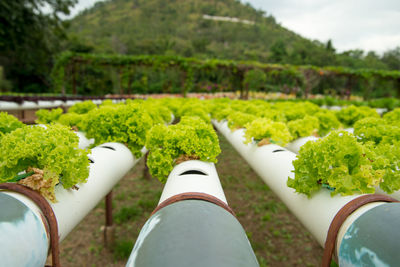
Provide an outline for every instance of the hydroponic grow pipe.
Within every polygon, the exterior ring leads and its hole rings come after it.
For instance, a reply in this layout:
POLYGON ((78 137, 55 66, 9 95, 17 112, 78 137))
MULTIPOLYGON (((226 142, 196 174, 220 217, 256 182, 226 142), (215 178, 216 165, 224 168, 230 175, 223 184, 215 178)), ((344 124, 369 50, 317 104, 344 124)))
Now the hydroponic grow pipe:
MULTIPOLYGON (((239 129, 232 133, 225 122, 212 121, 215 126, 259 175, 264 181, 280 198, 291 211, 313 235, 323 248, 324 247, 329 229, 334 218, 341 209, 351 201, 358 199, 360 195, 331 197, 329 190, 321 190, 311 198, 295 193, 294 189, 287 187, 286 183, 289 176, 293 178, 293 166, 292 161, 296 158, 295 154, 283 148, 273 144, 259 147, 253 144, 244 145, 244 129, 239 129)), ((364 205, 351 214, 345 221, 338 236, 336 245, 339 262, 345 264, 350 257, 352 263, 359 262, 353 266, 361 266, 364 258, 359 255, 375 255, 376 259, 387 263, 400 262, 400 253, 385 253, 385 251, 392 251, 392 247, 400 245, 400 234, 397 229, 400 222, 400 208, 398 204, 385 204, 385 202, 375 202, 364 205), (385 216, 386 220, 383 229, 381 224, 375 223, 363 223, 363 232, 370 232, 369 238, 357 235, 357 229, 361 222, 365 222, 372 214, 377 215, 388 209, 394 209, 385 216), (379 248, 371 247, 374 243, 379 244, 379 248), (397 240, 387 237, 392 234, 397 240), (355 243, 349 248, 351 242, 355 243), (361 249, 357 251, 356 246, 361 249)), ((374 221, 377 222, 380 217, 376 217, 374 221)))
POLYGON ((309 136, 305 137, 301 137, 295 140, 288 144, 287 145, 285 148, 286 148, 294 153, 298 154, 300 149, 303 145, 309 141, 315 141, 319 139, 318 137, 312 136, 309 136))
POLYGON ((203 193, 214 196, 227 205, 227 202, 214 164, 197 160, 192 160, 190 161, 186 161, 179 164, 172 170, 168 178, 159 201, 159 204, 172 197, 179 194, 191 192, 203 193))
MULTIPOLYGON (((116 143, 106 143, 92 149, 89 157, 91 161, 89 177, 86 184, 78 184, 79 190, 64 190, 61 185, 56 186, 55 193, 58 203, 50 203, 57 221, 58 227, 59 239, 60 243, 71 231, 97 204, 115 185, 138 161, 132 154, 128 148, 122 144, 116 143)), ((43 219, 43 215, 35 203, 30 199, 18 193, 9 191, 2 190, 0 193, 0 205, 1 209, 0 218, 0 263, 6 266, 44 266, 49 248, 49 240, 46 228, 47 226, 43 219)))
POLYGON ((170 174, 157 207, 142 229, 133 249, 126 266, 131 267, 135 266, 192 267, 214 266, 225 267, 246 266, 251 267, 259 265, 244 230, 227 204, 214 164, 200 161, 186 161, 176 166, 170 174))
POLYGON ((83 149, 87 148, 91 145, 94 144, 95 140, 93 138, 89 139, 87 138, 83 132, 77 131, 79 132, 75 132, 76 134, 79 138, 78 148, 83 149))
MULTIPOLYGON (((75 104, 83 101, 85 100, 66 100, 68 101, 56 100, 51 101, 49 100, 40 100, 36 102, 30 101, 24 101, 24 102, 20 104, 16 102, 4 101, 0 101, 0 110, 27 110, 38 109, 47 108, 66 107, 70 107, 75 104)), ((90 100, 94 103, 97 104, 101 104, 102 100, 98 99, 100 100, 90 100)), ((113 102, 117 102, 117 100, 113 100, 113 102)))
POLYGON ((81 101, 70 101, 64 102, 60 100, 55 100, 57 101, 38 101, 37 103, 32 101, 24 101, 24 102, 20 104, 15 102, 1 101, 0 102, 0 110, 28 110, 46 108, 53 108, 65 106, 71 106, 76 103, 81 101))

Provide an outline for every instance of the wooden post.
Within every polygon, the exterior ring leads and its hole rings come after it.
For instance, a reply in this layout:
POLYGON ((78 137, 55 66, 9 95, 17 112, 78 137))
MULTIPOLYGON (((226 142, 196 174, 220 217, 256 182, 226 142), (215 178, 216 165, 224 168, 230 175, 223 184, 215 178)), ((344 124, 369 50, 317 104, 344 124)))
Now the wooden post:
POLYGON ((131 95, 132 93, 132 87, 131 89, 132 81, 132 75, 131 70, 128 70, 128 86, 127 91, 128 95, 131 95))
POLYGON ((151 177, 150 172, 149 174, 149 169, 147 164, 148 154, 149 156, 149 151, 147 151, 144 157, 144 165, 143 174, 143 178, 148 179, 152 178, 151 177))
POLYGON ((400 98, 400 78, 397 78, 397 97, 400 98))
POLYGON ((181 82, 182 92, 181 90, 182 94, 182 97, 186 97, 186 92, 187 94, 185 87, 187 75, 186 71, 184 70, 182 75, 181 82))
POLYGON ((118 76, 119 80, 119 91, 120 95, 123 95, 124 93, 122 82, 122 78, 123 68, 121 68, 123 67, 119 68, 118 76))
POLYGON ((103 232, 104 236, 104 244, 106 248, 111 249, 112 249, 115 242, 115 228, 113 224, 112 205, 112 191, 111 191, 106 195, 105 202, 105 224, 103 232))
POLYGON ((75 75, 76 75, 75 67, 75 63, 73 63, 72 68, 72 91, 73 95, 76 95, 77 94, 76 85, 76 79, 75 75))

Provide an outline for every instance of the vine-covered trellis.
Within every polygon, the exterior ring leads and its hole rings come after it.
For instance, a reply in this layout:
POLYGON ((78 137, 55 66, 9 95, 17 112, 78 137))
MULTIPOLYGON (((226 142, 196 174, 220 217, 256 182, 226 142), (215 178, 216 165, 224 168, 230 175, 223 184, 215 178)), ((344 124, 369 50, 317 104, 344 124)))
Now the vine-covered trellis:
POLYGON ((77 94, 77 83, 85 74, 80 73, 82 68, 90 69, 92 74, 107 69, 112 70, 120 86, 118 94, 132 94, 132 78, 136 68, 141 67, 150 68, 154 71, 161 72, 173 68, 179 71, 181 92, 183 95, 190 91, 194 85, 196 73, 204 72, 210 75, 217 72, 223 72, 223 75, 229 78, 233 88, 240 91, 243 98, 248 95, 249 86, 244 85, 246 75, 253 70, 262 70, 266 75, 268 82, 290 90, 301 88, 306 98, 317 85, 321 88, 335 89, 338 94, 344 97, 355 91, 361 93, 364 97, 369 98, 374 89, 378 88, 383 92, 381 96, 389 96, 389 91, 400 95, 400 71, 392 71, 369 69, 353 69, 342 67, 327 67, 284 65, 255 62, 209 59, 188 58, 176 56, 140 55, 139 56, 119 55, 85 54, 80 53, 64 52, 58 58, 52 71, 52 77, 56 91, 66 94, 66 84, 72 94, 77 94), (121 86, 123 79, 126 79, 125 86, 121 86))

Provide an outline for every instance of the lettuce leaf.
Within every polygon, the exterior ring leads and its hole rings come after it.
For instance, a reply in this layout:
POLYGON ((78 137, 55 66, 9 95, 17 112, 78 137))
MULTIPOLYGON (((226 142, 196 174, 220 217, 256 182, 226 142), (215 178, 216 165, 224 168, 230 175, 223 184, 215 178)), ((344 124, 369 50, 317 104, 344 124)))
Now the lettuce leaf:
POLYGON ((294 179, 289 177, 287 183, 289 187, 294 188, 297 192, 305 194, 310 197, 312 193, 317 191, 324 187, 329 187, 334 189, 331 194, 350 195, 356 193, 373 193, 377 185, 382 181, 385 171, 378 166, 373 164, 377 157, 375 153, 367 146, 362 145, 352 134, 344 131, 334 131, 327 136, 314 142, 309 142, 302 146, 296 159, 293 163, 294 167, 294 179))
POLYGON ((168 126, 161 124, 155 125, 148 133, 146 141, 146 146, 149 150, 149 154, 147 164, 151 175, 157 177, 161 182, 165 182, 169 174, 175 165, 179 163, 180 159, 197 159, 209 162, 217 162, 217 157, 221 151, 219 145, 218 137, 211 125, 198 117, 188 117, 184 116, 178 124, 168 126))
POLYGON ((78 149, 79 139, 74 132, 62 125, 58 124, 53 125, 46 125, 46 128, 38 126, 24 126, 4 135, 0 142, 0 182, 14 181, 14 177, 23 172, 29 172, 29 168, 36 168, 42 171, 42 180, 35 179, 27 177, 32 181, 25 183, 33 185, 42 184, 43 188, 40 189, 33 187, 51 200, 55 201, 53 194, 55 184, 61 183, 64 188, 72 188, 75 184, 85 182, 89 174, 89 161, 87 155, 89 151, 87 150, 78 149))
POLYGON ((269 143, 277 144, 283 146, 292 140, 292 137, 287 127, 284 123, 280 122, 275 122, 269 119, 263 118, 258 118, 245 125, 246 130, 245 133, 245 137, 246 139, 244 143, 247 144, 253 141, 258 142, 264 139, 269 143))

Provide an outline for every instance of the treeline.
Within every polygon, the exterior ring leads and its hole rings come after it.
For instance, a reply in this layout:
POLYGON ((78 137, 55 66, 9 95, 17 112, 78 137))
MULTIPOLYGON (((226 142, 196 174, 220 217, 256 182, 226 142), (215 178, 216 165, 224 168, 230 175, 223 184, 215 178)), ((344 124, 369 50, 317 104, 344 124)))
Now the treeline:
POLYGON ((55 88, 60 93, 100 95, 109 93, 122 94, 183 93, 183 95, 189 92, 213 92, 240 91, 243 98, 247 98, 249 91, 281 91, 308 98, 308 94, 323 94, 338 95, 344 98, 349 98, 351 94, 361 95, 366 99, 382 97, 391 97, 400 94, 400 71, 375 70, 371 69, 356 69, 341 67, 320 67, 309 65, 269 64, 252 61, 242 61, 190 58, 175 56, 142 55, 136 56, 90 54, 66 52, 60 55, 52 72, 52 76, 55 88))

